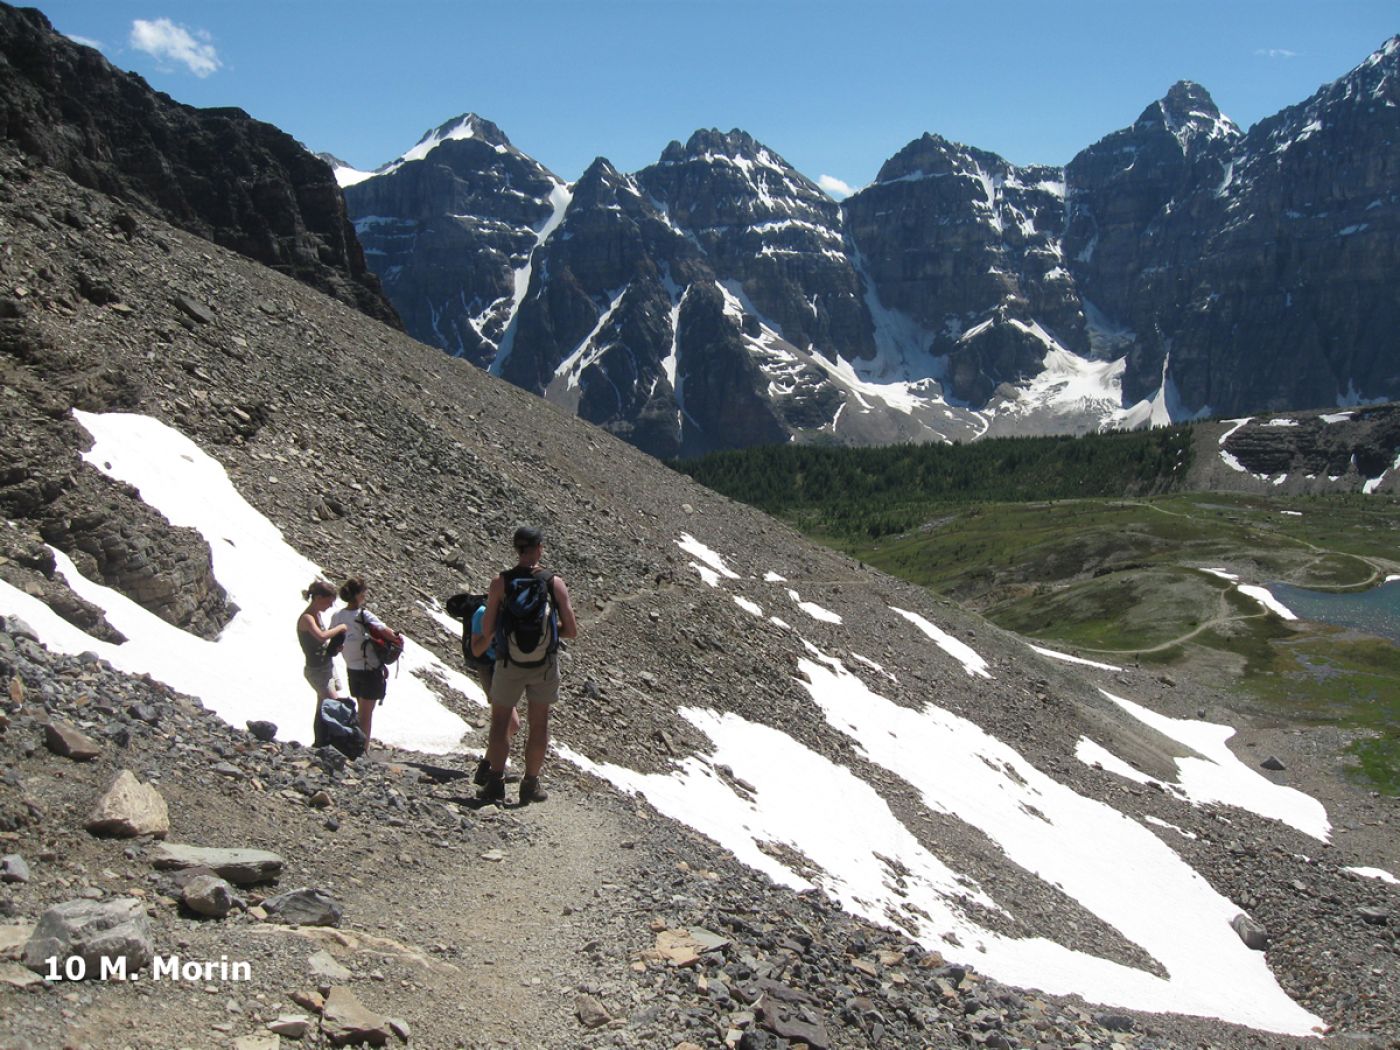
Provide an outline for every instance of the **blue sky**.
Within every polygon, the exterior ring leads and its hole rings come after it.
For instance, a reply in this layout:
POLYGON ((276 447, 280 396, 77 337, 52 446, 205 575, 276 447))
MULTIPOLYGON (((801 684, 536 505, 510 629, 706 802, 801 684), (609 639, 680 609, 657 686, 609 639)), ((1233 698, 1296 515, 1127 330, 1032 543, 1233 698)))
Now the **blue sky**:
POLYGON ((360 0, 38 0, 59 31, 97 45, 116 66, 139 73, 159 90, 193 106, 237 106, 360 168, 371 169, 407 150, 424 131, 471 110, 497 123, 517 146, 570 182, 599 154, 629 172, 653 162, 667 143, 702 127, 746 129, 814 180, 825 175, 857 188, 873 179, 883 161, 926 130, 1000 154, 1015 163, 1065 163, 1080 149, 1131 121, 1179 78, 1203 83, 1223 111, 1243 127, 1303 99, 1357 64, 1400 29, 1400 6, 1392 0, 1063 0, 1054 3, 881 0, 360 0))

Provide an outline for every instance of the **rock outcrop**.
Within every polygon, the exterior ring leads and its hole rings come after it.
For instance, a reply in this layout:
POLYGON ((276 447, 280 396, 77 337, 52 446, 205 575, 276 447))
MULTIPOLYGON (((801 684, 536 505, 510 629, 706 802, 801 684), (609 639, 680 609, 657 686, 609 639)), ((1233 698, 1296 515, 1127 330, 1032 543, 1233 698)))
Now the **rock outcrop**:
POLYGON ((470 113, 427 133, 413 151, 375 177, 346 187, 344 193, 359 240, 409 333, 482 366, 490 365, 524 292, 531 255, 550 219, 566 200, 563 182, 511 145, 499 127, 470 113))
MULTIPOLYGON (((367 266, 330 167, 285 133, 234 108, 195 109, 154 91, 138 76, 115 69, 99 52, 58 35, 40 11, 0 5, 0 126, 5 137, 35 161, 64 172, 78 184, 99 191, 304 282, 387 323, 397 324, 396 315, 367 266)), ((95 275, 88 295, 108 295, 95 275)))

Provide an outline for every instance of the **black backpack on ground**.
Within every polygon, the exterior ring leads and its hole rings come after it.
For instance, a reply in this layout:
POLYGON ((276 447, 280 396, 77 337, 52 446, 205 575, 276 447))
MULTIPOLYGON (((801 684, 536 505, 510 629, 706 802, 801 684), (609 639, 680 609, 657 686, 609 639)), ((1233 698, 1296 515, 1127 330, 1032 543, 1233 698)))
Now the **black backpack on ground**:
POLYGON ((503 574, 505 594, 498 614, 495 645, 498 660, 524 668, 532 668, 544 665, 549 656, 557 652, 559 647, 558 621, 554 598, 553 581, 555 574, 544 570, 513 569, 503 574))
POLYGON ((366 751, 366 739, 358 723, 354 700, 326 699, 321 702, 318 715, 317 736, 320 746, 330 746, 352 759, 360 757, 366 751))

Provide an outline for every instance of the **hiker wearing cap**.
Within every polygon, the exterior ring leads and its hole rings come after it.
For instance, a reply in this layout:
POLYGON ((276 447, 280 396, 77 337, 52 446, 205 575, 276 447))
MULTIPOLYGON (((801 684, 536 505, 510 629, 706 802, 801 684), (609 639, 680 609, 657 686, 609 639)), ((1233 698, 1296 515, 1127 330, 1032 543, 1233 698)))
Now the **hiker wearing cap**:
POLYGON ((542 568, 543 535, 537 527, 521 526, 512 536, 518 564, 496 576, 489 587, 481 635, 494 639, 497 661, 490 689, 491 723, 487 753, 489 772, 479 797, 486 801, 500 801, 505 797, 504 770, 510 746, 509 727, 521 695, 527 699, 527 740, 525 752, 525 774, 520 783, 520 803, 542 802, 548 797, 539 780, 547 748, 550 707, 558 698, 560 682, 558 650, 560 640, 577 636, 577 622, 563 578, 542 568))
POLYGON ((322 746, 321 707, 324 700, 338 697, 338 688, 331 645, 338 638, 342 640, 347 629, 342 625, 335 625, 328 629, 324 627, 321 617, 335 603, 336 593, 331 584, 323 580, 314 580, 301 594, 309 602, 297 620, 297 636, 305 657, 304 677, 316 692, 316 710, 313 725, 313 746, 322 746))

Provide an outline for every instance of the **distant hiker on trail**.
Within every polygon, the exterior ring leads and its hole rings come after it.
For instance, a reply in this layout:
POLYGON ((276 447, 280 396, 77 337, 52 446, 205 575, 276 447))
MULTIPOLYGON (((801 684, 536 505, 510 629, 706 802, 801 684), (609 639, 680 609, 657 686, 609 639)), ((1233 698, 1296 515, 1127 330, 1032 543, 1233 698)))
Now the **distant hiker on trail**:
POLYGON ((334 603, 337 594, 331 584, 323 580, 315 580, 302 593, 309 604, 299 617, 297 624, 297 637, 305 656, 304 677, 316 691, 317 699, 313 730, 313 746, 323 746, 321 726, 321 701, 337 697, 339 688, 333 663, 334 651, 332 647, 336 639, 343 641, 347 628, 343 625, 332 626, 329 630, 324 627, 321 617, 334 603))
MULTIPOLYGON (((491 695, 496 659, 494 639, 483 631, 486 608, 485 595, 472 614, 468 628, 469 638, 469 649, 472 659, 471 664, 488 699, 491 695)), ((512 744, 520 726, 520 719, 516 707, 512 705, 507 730, 506 750, 508 755, 512 744)), ((473 780, 478 787, 485 786, 489 778, 490 762, 484 755, 479 762, 473 780)))
POLYGON ((537 528, 522 526, 515 531, 513 539, 518 564, 495 577, 489 588, 481 635, 494 639, 497 661, 490 690, 491 722, 487 753, 489 772, 479 797, 486 801, 500 801, 505 797, 504 770, 510 747, 509 726, 522 693, 527 699, 528 736, 525 752, 525 772, 520 785, 520 803, 542 802, 548 797, 538 781, 547 749, 550 705, 558 699, 560 682, 558 650, 560 639, 576 637, 578 627, 563 578, 542 568, 543 535, 537 528))
POLYGON ((368 591, 366 583, 361 578, 351 577, 342 584, 339 594, 346 606, 334 615, 332 622, 346 628, 346 638, 343 653, 347 667, 350 694, 355 699, 360 727, 365 736, 366 746, 371 738, 371 728, 375 704, 385 699, 388 670, 379 654, 376 639, 397 636, 383 622, 365 607, 368 591))

